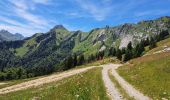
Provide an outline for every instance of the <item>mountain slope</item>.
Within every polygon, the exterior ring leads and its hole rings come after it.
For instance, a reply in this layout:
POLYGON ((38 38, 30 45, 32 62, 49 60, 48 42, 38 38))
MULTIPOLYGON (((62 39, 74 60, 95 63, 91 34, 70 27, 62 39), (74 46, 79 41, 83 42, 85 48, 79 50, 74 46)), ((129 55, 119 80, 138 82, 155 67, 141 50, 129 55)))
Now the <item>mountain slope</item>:
POLYGON ((67 31, 65 28, 56 26, 48 32, 44 34, 36 34, 31 37, 27 38, 23 40, 12 42, 11 41, 7 42, 2 42, 0 47, 1 51, 0 55, 2 55, 0 61, 4 63, 0 63, 1 65, 6 67, 1 67, 1 70, 4 70, 4 68, 16 67, 20 67, 20 66, 26 70, 29 75, 29 77, 41 75, 50 73, 54 71, 55 70, 60 70, 64 69, 60 66, 65 58, 72 54, 72 51, 71 51, 75 44, 75 39, 74 39, 78 34, 78 32, 74 32, 74 33, 67 31))
POLYGON ((19 33, 13 34, 5 30, 0 30, 0 41, 9 41, 20 40, 25 39, 23 38, 25 37, 20 34, 19 33))
POLYGON ((101 28, 93 29, 86 38, 86 39, 74 47, 73 51, 76 52, 85 52, 85 54, 89 54, 93 53, 93 54, 97 51, 101 50, 105 48, 108 48, 112 46, 121 48, 126 47, 129 42, 132 41, 132 44, 135 45, 142 39, 146 39, 148 37, 153 35, 158 34, 163 30, 167 30, 170 31, 170 17, 162 17, 155 20, 143 21, 142 21, 136 24, 126 24, 118 26, 112 27, 106 26, 105 28, 101 28))
MULTIPOLYGON (((10 71, 6 71, 7 69, 14 68, 23 68, 22 70, 27 73, 27 77, 29 77, 41 75, 50 73, 54 71, 59 71, 64 69, 63 61, 69 56, 74 54, 75 52, 79 57, 79 55, 84 54, 86 59, 90 54, 95 54, 98 52, 106 49, 107 50, 111 47, 115 47, 120 48, 125 47, 131 40, 133 45, 134 45, 139 42, 140 42, 141 39, 145 39, 153 35, 158 34, 163 30, 165 30, 170 31, 170 17, 162 17, 155 20, 145 21, 140 22, 136 24, 126 24, 113 27, 106 26, 105 28, 98 28, 94 29, 89 32, 75 31, 70 31, 65 28, 61 25, 57 25, 48 32, 46 33, 38 33, 30 37, 23 40, 13 41, 9 41, 1 42, 0 45, 0 69, 3 75, 7 75, 3 73, 6 73, 10 71)), ((15 69, 18 70, 20 69, 15 69)), ((9 76, 12 77, 14 76, 9 76)))
POLYGON ((163 98, 168 100, 170 95, 170 73, 170 50, 165 50, 164 46, 166 46, 166 48, 170 48, 170 42, 170 38, 166 38, 168 39, 161 41, 157 43, 157 47, 151 50, 147 53, 148 55, 134 59, 128 62, 130 63, 123 66, 118 69, 119 74, 123 77, 130 83, 147 95, 153 98, 154 100, 159 99, 163 99, 163 98), (162 52, 159 52, 160 51, 162 52))

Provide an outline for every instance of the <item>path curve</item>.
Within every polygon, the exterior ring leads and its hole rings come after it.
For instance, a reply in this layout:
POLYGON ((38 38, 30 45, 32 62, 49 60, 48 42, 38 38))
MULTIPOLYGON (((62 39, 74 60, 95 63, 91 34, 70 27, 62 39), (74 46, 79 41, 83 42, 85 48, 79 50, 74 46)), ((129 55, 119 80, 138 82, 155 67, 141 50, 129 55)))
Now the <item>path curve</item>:
POLYGON ((152 99, 148 97, 143 94, 139 91, 137 90, 131 85, 126 81, 117 73, 116 69, 121 66, 116 66, 113 64, 109 64, 104 66, 108 66, 110 69, 110 66, 112 70, 112 74, 121 86, 126 92, 128 95, 132 97, 136 100, 150 100, 152 99))
POLYGON ((109 77, 108 70, 109 72, 109 69, 113 68, 111 67, 116 67, 121 65, 115 64, 111 66, 105 65, 100 66, 103 67, 102 73, 102 77, 104 82, 105 88, 106 86, 107 93, 110 97, 112 100, 122 100, 123 98, 123 97, 118 90, 114 84, 109 77))
POLYGON ((92 67, 83 68, 79 69, 76 69, 65 72, 59 74, 55 74, 48 76, 44 77, 29 81, 21 83, 7 87, 0 89, 0 94, 4 94, 20 90, 26 89, 32 87, 34 87, 48 83, 61 80, 64 78, 70 77, 70 76, 84 72, 89 70, 90 69, 94 68, 96 66, 92 66, 92 67))

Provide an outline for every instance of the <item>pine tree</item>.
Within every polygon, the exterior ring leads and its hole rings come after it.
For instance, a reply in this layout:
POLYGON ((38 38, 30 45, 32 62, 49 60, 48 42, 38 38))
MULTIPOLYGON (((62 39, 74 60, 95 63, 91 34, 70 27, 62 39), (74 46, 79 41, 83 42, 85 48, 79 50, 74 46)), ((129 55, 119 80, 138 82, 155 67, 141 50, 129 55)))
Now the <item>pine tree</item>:
POLYGON ((127 49, 125 53, 123 61, 127 61, 133 58, 131 57, 133 56, 132 53, 132 51, 128 49, 127 49))
POLYGON ((156 42, 152 36, 150 39, 149 46, 149 48, 150 50, 156 47, 156 42))
POLYGON ((113 54, 113 48, 112 46, 109 50, 109 52, 108 56, 112 56, 113 54))
POLYGON ((74 54, 74 60, 73 58, 74 64, 74 66, 77 66, 77 56, 78 55, 74 54))
POLYGON ((113 56, 116 56, 116 49, 114 47, 113 49, 112 53, 113 51, 113 56))
POLYGON ((136 45, 134 49, 133 57, 136 58, 136 57, 140 57, 145 50, 143 41, 142 41, 136 45))
POLYGON ((117 49, 116 51, 116 55, 117 59, 121 60, 122 58, 122 54, 120 49, 117 49))
POLYGON ((126 53, 126 48, 122 48, 121 53, 124 54, 126 53))
POLYGON ((74 64, 73 59, 70 55, 64 62, 64 65, 66 70, 72 68, 73 68, 74 64))
POLYGON ((92 53, 91 55, 91 60, 94 61, 95 61, 95 57, 92 53))
POLYGON ((132 50, 133 46, 132 48, 132 42, 129 42, 127 46, 127 49, 132 50))
POLYGON ((97 54, 99 54, 99 60, 102 60, 104 57, 104 51, 101 51, 97 54))
POLYGON ((168 30, 162 30, 164 31, 160 32, 159 36, 161 41, 162 40, 166 38, 165 37, 169 35, 169 34, 168 30))
POLYGON ((78 64, 81 65, 85 63, 84 55, 82 55, 84 54, 80 55, 79 59, 78 64))

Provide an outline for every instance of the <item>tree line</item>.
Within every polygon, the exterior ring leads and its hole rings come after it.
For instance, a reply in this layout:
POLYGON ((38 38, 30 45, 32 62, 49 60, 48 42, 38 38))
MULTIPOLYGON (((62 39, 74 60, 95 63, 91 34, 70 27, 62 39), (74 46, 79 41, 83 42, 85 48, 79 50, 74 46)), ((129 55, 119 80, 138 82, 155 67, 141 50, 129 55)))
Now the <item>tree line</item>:
POLYGON ((64 66, 64 70, 66 70, 76 67, 74 66, 79 66, 87 63, 91 63, 93 61, 102 60, 104 57, 105 56, 104 51, 100 51, 102 52, 99 52, 94 55, 92 54, 85 59, 85 58, 84 54, 78 55, 75 54, 71 55, 65 59, 63 63, 65 64, 63 64, 64 66))

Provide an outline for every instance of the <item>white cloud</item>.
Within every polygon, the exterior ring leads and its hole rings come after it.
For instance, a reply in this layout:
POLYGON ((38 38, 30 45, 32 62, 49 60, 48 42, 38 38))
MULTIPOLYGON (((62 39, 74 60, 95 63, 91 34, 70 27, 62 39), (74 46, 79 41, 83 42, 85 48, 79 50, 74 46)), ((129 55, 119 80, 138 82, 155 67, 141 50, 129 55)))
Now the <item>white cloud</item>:
POLYGON ((10 25, 4 24, 0 24, 0 29, 4 29, 9 31, 13 33, 23 32, 25 32, 20 34, 23 34, 25 36, 30 36, 36 32, 41 32, 43 31, 35 28, 34 28, 27 26, 29 27, 17 26, 10 25))
POLYGON ((149 10, 138 12, 135 13, 135 17, 139 17, 151 15, 161 15, 166 14, 170 11, 166 10, 157 9, 155 10, 149 10))
POLYGON ((31 0, 35 3, 44 4, 45 5, 50 4, 50 1, 52 0, 31 0))
POLYGON ((15 20, 10 19, 6 17, 0 16, 0 20, 3 22, 5 22, 9 24, 10 24, 17 26, 21 26, 25 24, 22 24, 15 20))
POLYGON ((15 33, 16 32, 22 32, 25 34, 23 35, 30 36, 32 34, 34 34, 36 32, 45 32, 45 30, 49 29, 50 26, 51 28, 51 21, 46 19, 43 17, 39 15, 34 14, 30 12, 33 8, 36 8, 36 4, 47 4, 49 0, 34 0, 30 1, 24 0, 10 0, 8 1, 12 4, 10 8, 11 10, 12 8, 12 12, 14 15, 15 16, 24 20, 25 23, 16 21, 16 20, 11 19, 11 17, 9 18, 1 16, 0 17, 0 21, 2 18, 3 22, 9 23, 5 25, 3 24, 2 23, 0 28, 6 29, 10 31, 15 33))
POLYGON ((98 5, 94 3, 87 0, 76 0, 76 1, 80 6, 81 8, 91 14, 96 20, 101 21, 103 20, 108 16, 112 9, 112 7, 108 4, 109 0, 104 1, 106 2, 100 2, 103 4, 98 5))
POLYGON ((44 19, 37 15, 32 14, 25 10, 20 9, 16 9, 16 14, 20 16, 19 17, 23 18, 29 22, 31 23, 35 23, 35 25, 48 25, 48 22, 44 19))
POLYGON ((9 2, 10 2, 19 9, 27 10, 28 8, 28 7, 25 1, 23 0, 9 0, 9 2))
POLYGON ((30 5, 29 6, 29 2, 28 4, 25 0, 18 0, 20 1, 15 0, 11 0, 11 4, 12 3, 16 6, 12 8, 15 8, 13 9, 16 14, 20 17, 25 19, 26 20, 31 23, 34 23, 40 25, 46 25, 47 23, 47 21, 39 16, 31 13, 28 11, 30 8, 30 6, 34 6, 34 4, 30 5))
POLYGON ((35 33, 38 32, 46 32, 45 28, 41 26, 36 25, 36 27, 34 23, 31 23, 27 24, 21 23, 15 20, 10 19, 6 17, 0 16, 0 21, 1 19, 3 23, 4 22, 8 24, 0 24, 0 29, 4 29, 9 31, 13 33, 20 33, 20 31, 22 35, 23 34, 25 36, 30 36, 35 33))

